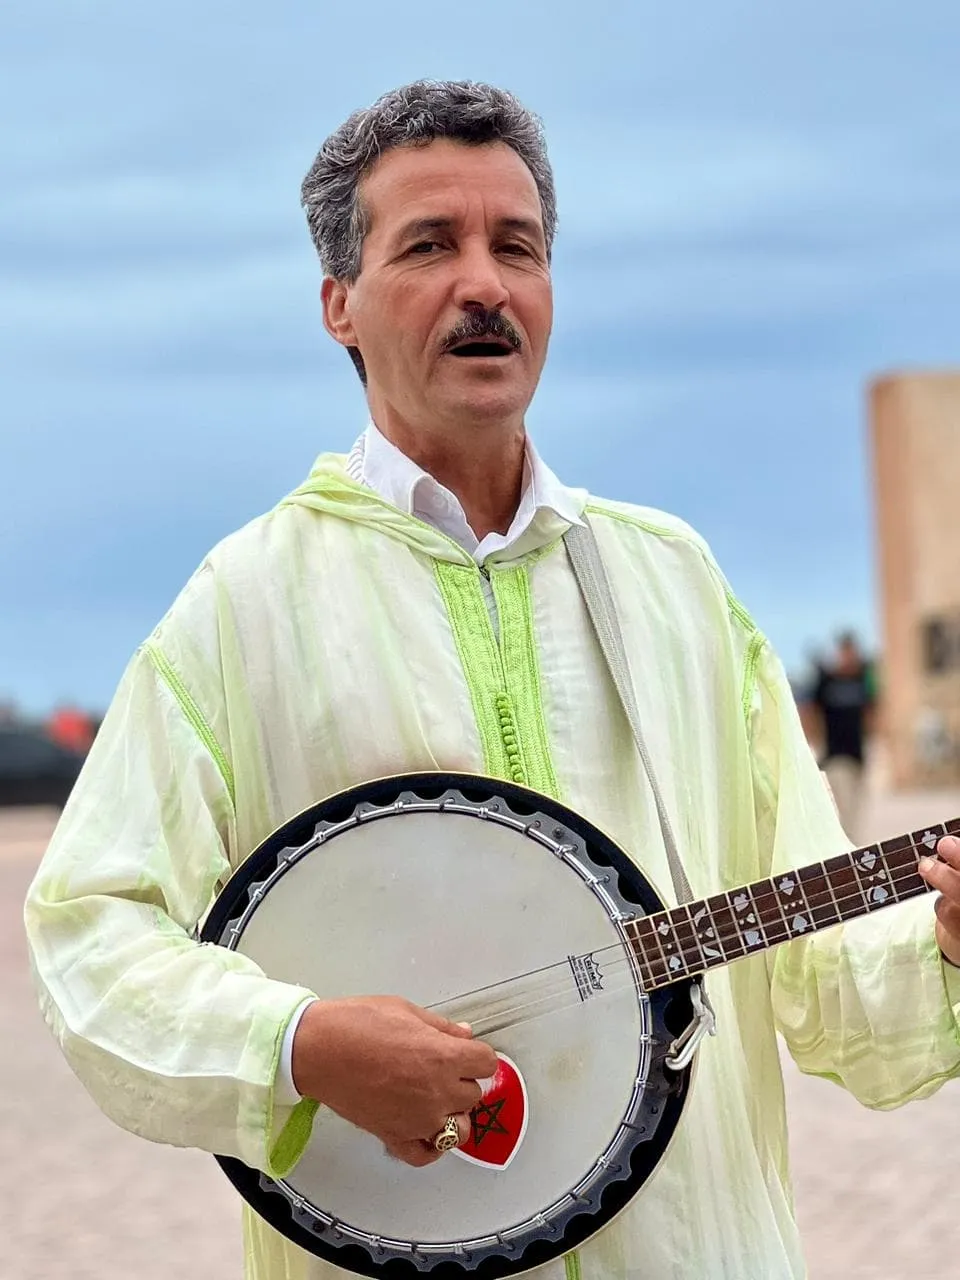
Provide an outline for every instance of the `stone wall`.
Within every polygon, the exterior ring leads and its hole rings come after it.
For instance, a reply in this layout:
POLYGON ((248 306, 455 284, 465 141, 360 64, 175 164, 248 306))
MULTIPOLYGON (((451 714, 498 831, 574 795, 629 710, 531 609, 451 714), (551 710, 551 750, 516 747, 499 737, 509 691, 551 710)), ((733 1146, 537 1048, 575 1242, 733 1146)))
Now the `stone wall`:
POLYGON ((895 787, 957 785, 960 781, 960 372, 893 376, 877 380, 869 389, 875 480, 883 649, 881 722, 895 787))

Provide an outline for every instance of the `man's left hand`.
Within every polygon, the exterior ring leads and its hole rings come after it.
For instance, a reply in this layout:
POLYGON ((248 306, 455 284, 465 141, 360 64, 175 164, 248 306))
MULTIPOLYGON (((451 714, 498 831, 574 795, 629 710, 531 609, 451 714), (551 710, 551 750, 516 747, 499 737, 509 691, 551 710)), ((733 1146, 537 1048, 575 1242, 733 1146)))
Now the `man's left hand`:
POLYGON ((927 857, 921 858, 919 864, 920 875, 941 895, 935 903, 937 941, 941 951, 948 961, 954 965, 960 967, 960 838, 949 836, 939 840, 937 851, 940 861, 927 857))

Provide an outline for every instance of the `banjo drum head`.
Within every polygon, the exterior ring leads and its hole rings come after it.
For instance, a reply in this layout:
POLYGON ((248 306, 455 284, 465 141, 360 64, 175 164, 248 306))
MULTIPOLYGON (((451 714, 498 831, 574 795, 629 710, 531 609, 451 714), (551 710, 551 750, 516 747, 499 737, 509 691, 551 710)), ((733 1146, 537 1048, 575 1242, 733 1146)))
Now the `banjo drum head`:
POLYGON ((378 1140, 321 1106, 306 1151, 286 1179, 272 1180, 231 1159, 219 1160, 251 1207, 298 1244, 348 1270, 376 1276, 382 1269, 499 1276, 521 1271, 568 1251, 617 1213, 652 1172, 679 1117, 686 1078, 663 1073, 662 1054, 689 1010, 685 986, 646 994, 623 928, 628 919, 662 907, 649 885, 613 844, 573 812, 532 791, 469 775, 428 774, 389 779, 333 797, 285 825, 248 859, 215 904, 200 936, 248 955, 272 978, 305 986, 322 998, 396 994, 470 1026, 502 1056, 497 1080, 474 1112, 469 1143, 423 1170, 389 1158, 378 1140))

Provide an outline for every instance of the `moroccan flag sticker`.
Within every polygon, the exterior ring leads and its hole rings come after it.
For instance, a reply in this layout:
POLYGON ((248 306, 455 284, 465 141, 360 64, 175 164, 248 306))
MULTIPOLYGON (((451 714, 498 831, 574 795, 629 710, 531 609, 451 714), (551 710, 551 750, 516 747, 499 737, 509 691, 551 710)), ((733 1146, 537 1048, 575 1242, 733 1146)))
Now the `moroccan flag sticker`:
POLYGON ((519 1148, 526 1130, 528 1115, 528 1102, 525 1084, 517 1067, 507 1056, 498 1054, 499 1064, 496 1074, 488 1081, 481 1082, 484 1088, 481 1099, 471 1113, 471 1132, 468 1140, 453 1150, 455 1154, 471 1162, 492 1169, 503 1170, 509 1165, 519 1148))

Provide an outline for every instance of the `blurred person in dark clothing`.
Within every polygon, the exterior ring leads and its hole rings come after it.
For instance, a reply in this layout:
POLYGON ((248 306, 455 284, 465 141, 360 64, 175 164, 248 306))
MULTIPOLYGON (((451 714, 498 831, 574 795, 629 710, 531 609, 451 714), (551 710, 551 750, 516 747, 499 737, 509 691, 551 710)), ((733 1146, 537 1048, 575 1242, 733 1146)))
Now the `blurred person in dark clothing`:
POLYGON ((820 763, 830 785, 844 830, 856 841, 861 801, 866 740, 873 729, 875 701, 875 681, 872 663, 864 656, 854 633, 844 632, 837 637, 835 652, 828 661, 820 663, 806 699, 807 720, 815 726, 816 736, 824 743, 820 763))

